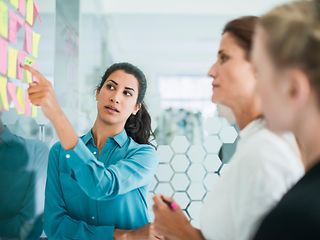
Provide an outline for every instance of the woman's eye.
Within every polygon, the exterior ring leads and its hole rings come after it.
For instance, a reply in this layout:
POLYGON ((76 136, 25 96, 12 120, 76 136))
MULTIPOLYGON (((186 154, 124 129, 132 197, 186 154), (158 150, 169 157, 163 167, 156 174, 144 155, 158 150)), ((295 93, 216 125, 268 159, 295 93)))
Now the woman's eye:
POLYGON ((132 96, 132 93, 128 91, 124 91, 124 95, 128 96, 132 96))
POLYGON ((114 90, 115 88, 112 84, 108 84, 107 83, 106 88, 110 90, 114 90))
POLYGON ((221 55, 220 57, 221 63, 222 63, 226 62, 229 58, 229 57, 225 55, 221 55))

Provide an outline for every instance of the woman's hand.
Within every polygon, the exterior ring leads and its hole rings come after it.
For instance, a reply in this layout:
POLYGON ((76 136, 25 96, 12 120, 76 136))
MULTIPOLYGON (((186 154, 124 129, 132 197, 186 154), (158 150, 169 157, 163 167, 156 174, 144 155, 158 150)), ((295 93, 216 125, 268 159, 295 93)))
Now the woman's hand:
POLYGON ((174 209, 170 208, 166 203, 174 203, 173 199, 158 195, 153 198, 154 202, 153 209, 155 215, 154 226, 156 231, 160 234, 166 239, 171 240, 175 240, 181 239, 186 240, 190 239, 195 240, 203 240, 204 238, 199 230, 192 227, 187 218, 182 211, 180 207, 176 203, 174 209))
POLYGON ((159 240, 164 240, 164 238, 159 235, 155 230, 153 224, 151 223, 152 224, 147 224, 140 228, 133 230, 120 230, 116 229, 114 235, 114 239, 117 240, 159 240))
POLYGON ((26 70, 30 71, 36 80, 36 81, 33 82, 29 84, 28 92, 29 98, 32 104, 36 105, 41 107, 43 112, 48 119, 52 121, 55 117, 60 115, 62 111, 59 105, 52 85, 50 81, 49 81, 40 73, 38 71, 27 65, 25 65, 22 67, 26 70))
POLYGON ((36 70, 29 66, 25 65, 22 67, 26 70, 30 71, 33 77, 37 80, 29 84, 28 92, 29 98, 32 104, 36 105, 41 107, 44 114, 51 122, 54 127, 59 138, 61 142, 62 147, 67 150, 74 148, 77 143, 78 139, 77 135, 71 124, 60 107, 57 100, 52 84, 40 73, 36 70))

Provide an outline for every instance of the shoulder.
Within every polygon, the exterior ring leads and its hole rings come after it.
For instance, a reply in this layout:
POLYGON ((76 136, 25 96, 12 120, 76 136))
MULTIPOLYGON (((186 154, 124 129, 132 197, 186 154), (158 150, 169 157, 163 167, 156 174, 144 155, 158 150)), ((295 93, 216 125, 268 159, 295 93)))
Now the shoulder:
POLYGON ((157 155, 155 147, 151 145, 147 144, 140 144, 136 142, 131 138, 129 136, 128 153, 129 157, 131 155, 145 155, 149 157, 156 158, 157 158, 157 155))

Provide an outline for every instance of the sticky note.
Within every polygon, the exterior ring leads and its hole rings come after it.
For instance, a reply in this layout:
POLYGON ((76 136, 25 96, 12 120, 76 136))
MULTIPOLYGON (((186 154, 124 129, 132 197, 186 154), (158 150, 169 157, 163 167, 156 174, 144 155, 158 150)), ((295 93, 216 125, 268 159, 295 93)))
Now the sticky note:
POLYGON ((17 33, 24 23, 24 21, 21 17, 17 15, 12 11, 10 11, 9 14, 9 41, 13 43, 16 43, 17 41, 17 33))
POLYGON ((11 5, 16 9, 18 8, 19 4, 19 0, 10 0, 11 5))
POLYGON ((26 21, 31 25, 33 25, 33 18, 34 20, 33 13, 34 7, 33 0, 26 0, 26 21))
POLYGON ((7 111, 9 110, 9 106, 7 94, 7 79, 4 77, 0 76, 0 109, 3 110, 7 110, 7 111))
POLYGON ((0 35, 4 37, 4 38, 8 38, 8 8, 6 4, 2 1, 0 1, 0 35))
POLYGON ((8 77, 12 78, 16 78, 17 62, 17 58, 18 52, 17 50, 10 47, 8 49, 8 77))
POLYGON ((18 105, 17 110, 18 114, 24 114, 25 110, 24 95, 24 91, 22 87, 20 86, 18 87, 17 88, 16 94, 17 98, 17 103, 18 105))
POLYGON ((25 24, 25 34, 24 45, 24 49, 28 54, 32 54, 32 28, 27 24, 25 24))
POLYGON ((39 18, 40 23, 41 21, 39 7, 36 1, 34 0, 33 3, 34 3, 33 16, 33 22, 32 27, 35 22, 36 18, 39 18))
POLYGON ((14 104, 15 108, 16 106, 17 113, 19 113, 21 111, 20 106, 18 102, 16 89, 16 85, 10 82, 8 82, 7 85, 7 87, 10 99, 14 104))
POLYGON ((30 116, 31 112, 31 103, 28 96, 28 92, 26 90, 24 93, 25 110, 24 115, 26 116, 30 116))
MULTIPOLYGON (((31 72, 27 71, 24 71, 24 79, 27 83, 31 83, 33 80, 33 78, 31 72)), ((36 69, 35 65, 34 64, 34 60, 32 58, 28 57, 26 57, 24 63, 25 65, 29 65, 34 67, 36 69)))
POLYGON ((31 114, 32 118, 36 118, 37 116, 37 107, 34 105, 32 105, 31 110, 31 114))
POLYGON ((20 80, 23 80, 24 75, 23 74, 24 69, 20 66, 24 65, 25 59, 27 56, 27 54, 25 52, 21 51, 19 51, 17 59, 17 76, 16 78, 20 80))
POLYGON ((0 73, 3 73, 1 74, 6 75, 7 73, 7 54, 8 44, 4 39, 0 38, 0 73))
POLYGON ((32 54, 34 57, 38 57, 38 50, 40 38, 40 34, 39 34, 35 32, 33 32, 32 35, 32 54))
POLYGON ((27 0, 19 0, 19 5, 18 9, 20 13, 24 16, 25 16, 25 12, 26 10, 25 7, 26 9, 25 2, 27 0))

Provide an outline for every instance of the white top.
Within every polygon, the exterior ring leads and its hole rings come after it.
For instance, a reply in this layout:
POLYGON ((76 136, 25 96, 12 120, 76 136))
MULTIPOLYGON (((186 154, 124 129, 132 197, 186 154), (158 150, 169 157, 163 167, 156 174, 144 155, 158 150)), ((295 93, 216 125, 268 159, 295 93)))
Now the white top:
POLYGON ((229 165, 217 180, 205 201, 201 211, 200 220, 201 230, 206 239, 215 240, 245 240, 250 239, 257 229, 262 219, 290 188, 294 184, 303 176, 304 170, 297 145, 292 134, 277 135, 266 128, 265 120, 260 119, 252 122, 243 129, 240 133, 240 139, 238 143, 236 151, 229 165))

